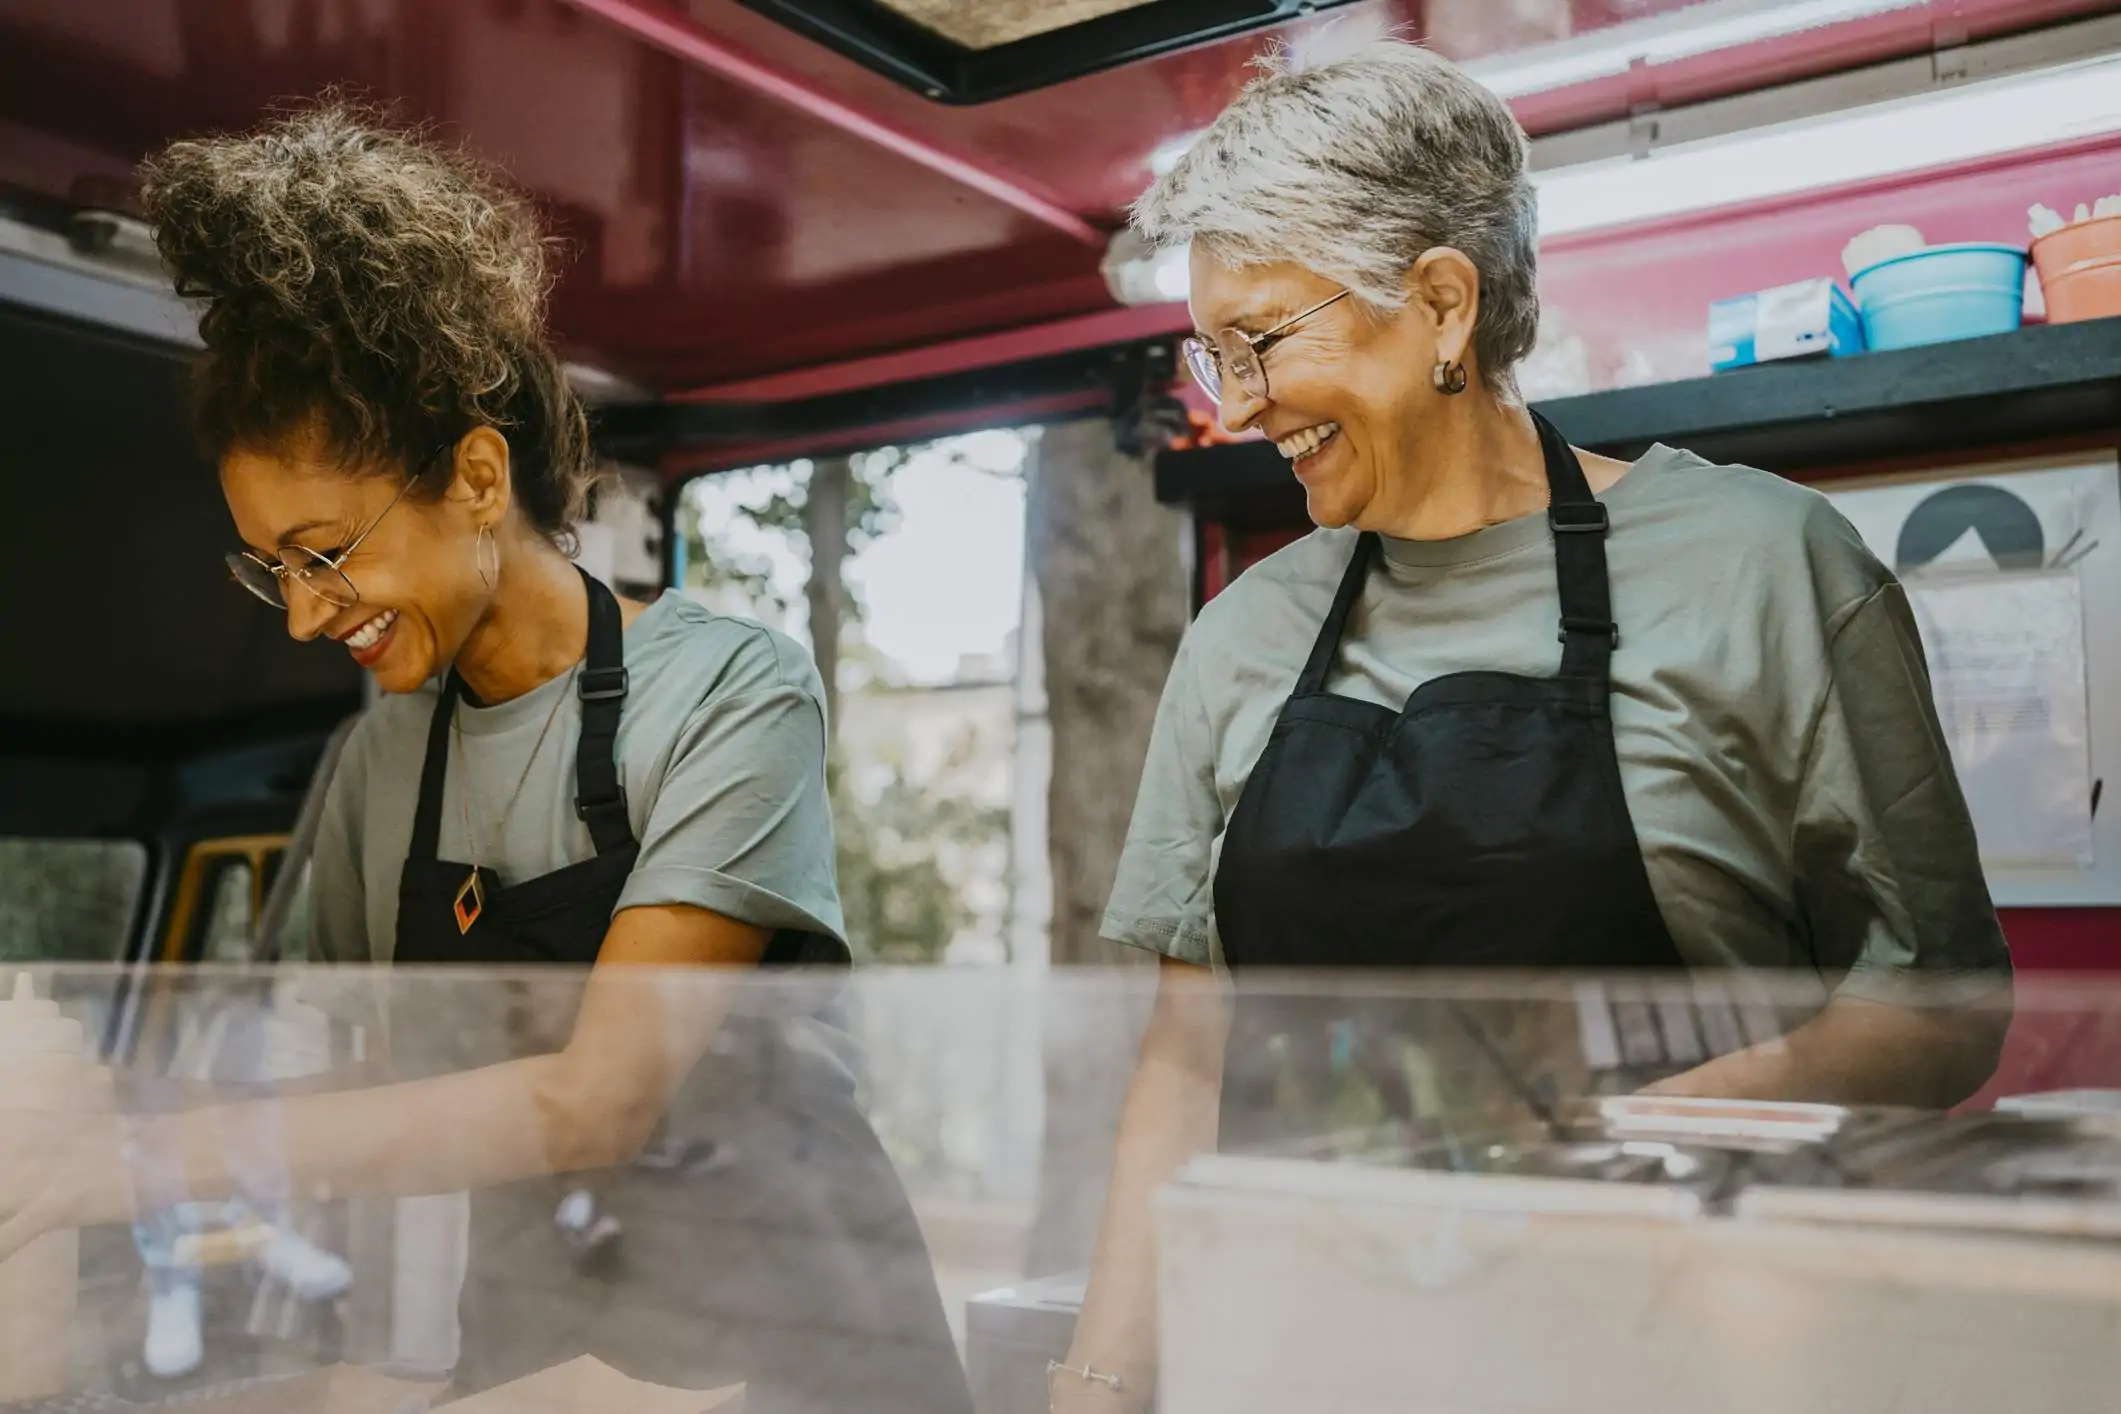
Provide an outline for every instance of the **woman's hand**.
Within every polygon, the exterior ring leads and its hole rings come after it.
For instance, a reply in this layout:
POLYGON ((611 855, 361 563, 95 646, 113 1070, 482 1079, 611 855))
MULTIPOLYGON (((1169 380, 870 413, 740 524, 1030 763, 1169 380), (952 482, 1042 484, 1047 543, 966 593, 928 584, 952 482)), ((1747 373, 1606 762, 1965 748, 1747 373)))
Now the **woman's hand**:
POLYGON ((132 1192, 119 1118, 110 1114, 17 1111, 0 1113, 0 1261, 7 1260, 36 1239, 54 1231, 126 1220, 132 1212, 132 1192))

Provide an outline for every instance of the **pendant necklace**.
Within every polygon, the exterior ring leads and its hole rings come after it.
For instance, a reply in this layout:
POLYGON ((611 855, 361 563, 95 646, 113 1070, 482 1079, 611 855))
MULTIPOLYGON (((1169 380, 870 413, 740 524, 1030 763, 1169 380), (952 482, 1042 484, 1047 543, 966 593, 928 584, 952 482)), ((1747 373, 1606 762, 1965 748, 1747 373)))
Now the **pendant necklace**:
MULTIPOLYGON (((465 841, 473 856, 467 879, 453 898, 453 914, 461 935, 468 934, 483 912, 485 901, 480 862, 486 853, 485 847, 473 832, 470 808, 470 771, 461 728, 462 698, 460 693, 452 718, 452 730, 456 738, 457 758, 463 771, 459 792, 465 841)), ((491 844, 498 835, 526 783, 567 693, 556 690, 554 702, 524 764, 523 768, 494 825, 494 834, 484 843, 491 844)))

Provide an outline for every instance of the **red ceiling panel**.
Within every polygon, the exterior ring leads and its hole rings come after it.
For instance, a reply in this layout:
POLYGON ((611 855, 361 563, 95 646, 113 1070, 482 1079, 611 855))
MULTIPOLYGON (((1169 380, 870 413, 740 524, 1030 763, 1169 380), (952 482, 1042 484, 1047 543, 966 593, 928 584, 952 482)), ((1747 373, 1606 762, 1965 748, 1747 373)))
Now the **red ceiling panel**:
MULTIPOLYGON (((664 389, 707 387, 1109 309, 1085 232, 1060 230, 1070 219, 1109 229, 1147 180, 1150 154, 1209 121, 1234 92, 1265 36, 1254 35, 977 107, 941 107, 722 0, 0 0, 0 190, 52 202, 122 203, 130 164, 175 134, 248 125, 273 103, 339 84, 391 101, 499 162, 544 199, 579 249, 556 303, 557 324, 574 354, 664 389), (648 32, 660 23, 747 67, 740 82, 701 49, 648 32), (1010 199, 1003 187, 1030 194, 1053 209, 1010 199)), ((1647 92, 1669 102, 1928 47, 1942 25, 1969 35, 2098 7, 2068 0, 1930 0, 1869 20, 1735 53, 1703 56, 1519 100, 1527 122, 1544 129, 1619 115, 1647 92)), ((1688 0, 1367 0, 1335 14, 1420 35, 1457 58, 1472 59, 1682 11, 1688 0)))

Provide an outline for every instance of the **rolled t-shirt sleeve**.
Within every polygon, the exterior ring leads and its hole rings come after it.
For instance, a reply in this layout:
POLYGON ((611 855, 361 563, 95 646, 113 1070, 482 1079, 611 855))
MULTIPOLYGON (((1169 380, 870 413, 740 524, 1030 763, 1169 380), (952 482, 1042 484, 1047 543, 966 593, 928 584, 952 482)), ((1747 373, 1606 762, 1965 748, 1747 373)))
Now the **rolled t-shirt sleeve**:
POLYGON ((1846 971, 1842 991, 1866 999, 1893 1003, 1951 1002, 2009 987, 2012 965, 1980 864, 1974 827, 1939 724, 1919 636, 1905 593, 1897 583, 1887 583, 1856 605, 1831 636, 1829 683, 1806 758, 1791 846, 1797 898, 1820 967, 1832 974, 1846 971))
POLYGON ((844 923, 836 886, 834 842, 825 771, 824 720, 817 694, 801 683, 786 682, 711 697, 695 710, 680 731, 643 831, 640 858, 622 893, 618 908, 676 904, 698 907, 759 927, 820 933, 844 940, 844 923))
POLYGON ((1220 961, 1212 908, 1212 877, 1217 844, 1225 823, 1216 781, 1214 732, 1194 672, 1190 634, 1175 659, 1155 717, 1134 810, 1100 934, 1109 940, 1205 966, 1220 961))

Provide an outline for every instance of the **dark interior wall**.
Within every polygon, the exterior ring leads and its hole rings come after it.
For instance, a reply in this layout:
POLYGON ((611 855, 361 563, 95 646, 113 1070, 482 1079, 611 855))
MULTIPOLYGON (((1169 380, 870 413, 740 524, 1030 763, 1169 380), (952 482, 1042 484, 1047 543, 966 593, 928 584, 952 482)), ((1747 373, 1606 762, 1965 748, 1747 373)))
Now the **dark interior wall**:
POLYGON ((336 717, 358 705, 361 675, 342 650, 289 640, 282 617, 232 585, 220 557, 237 542, 210 466, 194 451, 185 408, 186 354, 0 305, 0 749, 52 745, 104 754, 168 739, 187 748, 281 735, 336 717))

